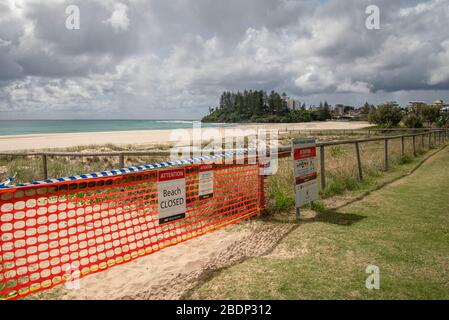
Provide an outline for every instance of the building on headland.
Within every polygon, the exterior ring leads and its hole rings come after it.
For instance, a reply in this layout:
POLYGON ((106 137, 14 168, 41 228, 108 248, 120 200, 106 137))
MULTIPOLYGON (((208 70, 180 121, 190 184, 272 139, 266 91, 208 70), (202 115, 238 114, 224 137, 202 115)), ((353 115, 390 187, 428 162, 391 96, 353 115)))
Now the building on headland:
POLYGON ((407 108, 409 112, 418 113, 420 113, 422 109, 426 106, 426 102, 420 101, 410 101, 407 108))
POLYGON ((389 101, 385 103, 391 105, 394 107, 400 107, 399 103, 396 101, 389 101))
MULTIPOLYGON (((428 106, 428 104, 426 102, 420 101, 412 101, 410 102, 409 103, 408 108, 407 108, 409 112, 415 112, 420 113, 423 108, 423 107, 428 106)), ((445 112, 449 106, 449 104, 445 104, 443 100, 437 100, 429 104, 429 105, 433 107, 439 108, 441 111, 445 112)))
POLYGON ((298 100, 296 100, 287 96, 283 96, 285 97, 282 97, 284 101, 286 101, 288 109, 291 110, 297 110, 301 108, 301 102, 298 100))
POLYGON ((432 103, 432 107, 436 107, 443 108, 445 107, 444 102, 443 100, 437 100, 432 103))
POLYGON ((438 101, 434 101, 432 105, 439 108, 440 110, 440 112, 447 113, 449 114, 449 104, 445 104, 443 100, 436 100, 438 101))
POLYGON ((340 116, 344 115, 345 107, 343 104, 336 104, 333 111, 336 116, 340 116))
POLYGON ((333 109, 332 116, 332 118, 337 120, 339 119, 346 120, 350 120, 355 118, 359 116, 360 114, 360 110, 352 106, 349 106, 341 104, 336 104, 333 109))

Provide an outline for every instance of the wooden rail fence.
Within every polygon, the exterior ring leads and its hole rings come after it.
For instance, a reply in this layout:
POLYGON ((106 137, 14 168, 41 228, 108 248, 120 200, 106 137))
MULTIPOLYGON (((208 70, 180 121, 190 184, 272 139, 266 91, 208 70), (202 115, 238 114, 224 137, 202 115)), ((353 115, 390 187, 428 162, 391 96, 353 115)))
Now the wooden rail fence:
MULTIPOLYGON (((389 140, 401 140, 401 155, 405 155, 405 145, 407 139, 412 139, 413 155, 417 156, 417 137, 421 137, 421 144, 424 149, 425 145, 425 139, 428 138, 428 148, 444 143, 449 139, 449 128, 444 129, 435 129, 411 130, 418 133, 410 133, 399 135, 394 135, 378 136, 366 138, 318 142, 317 146, 320 150, 320 183, 323 190, 326 186, 325 148, 333 146, 354 144, 358 178, 363 181, 363 172, 360 145, 369 142, 383 141, 384 147, 384 156, 383 165, 386 172, 389 168, 389 140)), ((121 168, 125 167, 125 161, 126 157, 135 156, 162 156, 166 157, 170 156, 170 151, 116 151, 114 152, 97 152, 93 153, 73 152, 16 152, 0 153, 0 157, 20 157, 37 156, 42 158, 42 173, 43 179, 48 179, 48 157, 92 157, 96 156, 119 157, 119 163, 121 168)), ((291 147, 283 147, 278 150, 277 157, 289 157, 291 153, 291 147)), ((384 131, 387 129, 378 129, 384 131)))

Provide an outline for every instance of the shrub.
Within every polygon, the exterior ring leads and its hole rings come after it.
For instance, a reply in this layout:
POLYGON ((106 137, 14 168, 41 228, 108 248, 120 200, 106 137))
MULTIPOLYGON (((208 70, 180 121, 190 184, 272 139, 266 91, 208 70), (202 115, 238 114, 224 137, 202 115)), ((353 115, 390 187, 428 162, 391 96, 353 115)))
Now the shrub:
POLYGON ((409 114, 405 119, 404 124, 409 128, 423 128, 423 118, 419 116, 414 114, 409 114))
POLYGON ((369 121, 378 125, 382 127, 389 128, 398 126, 402 119, 402 112, 400 108, 393 105, 393 104, 388 103, 378 106, 376 109, 372 109, 369 114, 369 121))
POLYGON ((449 114, 443 114, 437 119, 436 124, 439 128, 449 127, 449 114))

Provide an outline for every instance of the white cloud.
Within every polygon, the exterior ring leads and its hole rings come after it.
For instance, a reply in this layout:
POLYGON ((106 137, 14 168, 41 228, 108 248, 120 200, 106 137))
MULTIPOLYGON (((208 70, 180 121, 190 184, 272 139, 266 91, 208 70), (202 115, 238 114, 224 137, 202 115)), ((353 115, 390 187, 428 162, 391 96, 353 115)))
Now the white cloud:
POLYGON ((127 31, 129 26, 130 21, 127 14, 128 12, 128 8, 125 4, 121 3, 116 3, 114 7, 112 14, 110 18, 104 21, 104 23, 111 25, 115 32, 120 32, 127 31))
POLYGON ((6 47, 10 45, 11 43, 11 41, 7 41, 0 38, 0 47, 6 47))
POLYGON ((445 0, 431 0, 433 1, 421 2, 414 6, 413 7, 403 8, 399 11, 399 15, 402 17, 406 16, 410 16, 419 15, 425 12, 426 12, 430 11, 434 9, 439 5, 445 2, 445 0))
POLYGON ((337 85, 336 92, 341 93, 368 93, 371 91, 371 87, 373 87, 368 83, 359 81, 353 82, 349 81, 351 80, 347 80, 337 85))

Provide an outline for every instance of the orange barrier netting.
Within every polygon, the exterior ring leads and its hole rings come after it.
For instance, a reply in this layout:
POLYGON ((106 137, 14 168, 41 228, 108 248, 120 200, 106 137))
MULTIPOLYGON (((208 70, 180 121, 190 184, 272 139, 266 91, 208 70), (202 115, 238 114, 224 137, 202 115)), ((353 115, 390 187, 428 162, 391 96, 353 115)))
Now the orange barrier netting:
POLYGON ((263 179, 259 174, 259 164, 214 165, 214 197, 201 200, 198 195, 199 165, 186 165, 186 218, 159 225, 158 210, 158 176, 156 170, 114 176, 0 190, 0 299, 16 299, 89 274, 94 273, 157 251, 258 214, 264 205, 263 188, 263 179))

